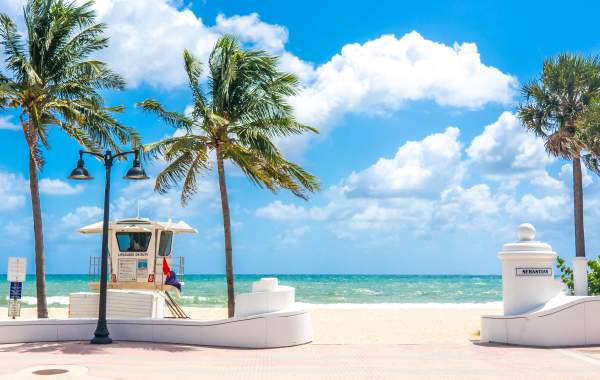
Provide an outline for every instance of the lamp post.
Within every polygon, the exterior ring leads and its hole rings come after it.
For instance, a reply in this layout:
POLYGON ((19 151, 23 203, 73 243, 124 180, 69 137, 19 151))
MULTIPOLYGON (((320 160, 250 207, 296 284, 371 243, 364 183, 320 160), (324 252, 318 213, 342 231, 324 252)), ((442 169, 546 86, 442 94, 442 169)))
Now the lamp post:
POLYGON ((96 344, 111 344, 112 340, 109 335, 106 318, 107 282, 108 260, 108 235, 110 190, 110 175, 113 162, 114 159, 124 155, 134 154, 133 166, 127 172, 123 179, 134 180, 144 180, 149 178, 142 167, 139 158, 141 149, 114 154, 109 149, 103 154, 80 150, 77 165, 68 178, 75 180, 89 180, 93 179, 87 170, 84 166, 83 155, 86 154, 92 155, 100 159, 103 163, 105 167, 105 185, 103 226, 102 243, 100 283, 99 306, 99 310, 97 326, 93 337, 89 343, 96 344))

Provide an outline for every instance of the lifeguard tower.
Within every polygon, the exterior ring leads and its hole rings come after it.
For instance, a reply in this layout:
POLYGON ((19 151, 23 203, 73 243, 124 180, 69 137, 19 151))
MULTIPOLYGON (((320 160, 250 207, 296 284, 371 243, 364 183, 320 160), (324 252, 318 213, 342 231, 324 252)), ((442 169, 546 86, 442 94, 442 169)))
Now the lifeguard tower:
MULTIPOLYGON (((292 346, 311 342, 313 334, 310 312, 304 304, 295 303, 295 288, 288 286, 279 285, 277 278, 263 278, 253 283, 251 292, 237 294, 235 316, 225 319, 209 320, 189 319, 175 301, 179 292, 178 286, 183 282, 183 258, 175 258, 172 246, 175 235, 182 233, 198 233, 185 222, 162 222, 141 218, 114 220, 109 225, 108 235, 109 261, 109 278, 107 294, 107 321, 112 339, 131 341, 248 348, 271 348, 292 346), (163 273, 174 271, 180 283, 163 273), (167 308, 170 314, 164 315, 167 308)), ((45 341, 87 340, 97 326, 99 303, 99 292, 70 293, 68 318, 59 318, 0 321, 0 344, 45 341)), ((90 287, 93 291, 99 287, 99 258, 93 256, 90 260, 90 287)), ((81 234, 102 233, 102 223, 97 223, 78 229, 81 234)))
MULTIPOLYGON (((164 304, 175 318, 188 318, 172 296, 178 296, 180 290, 177 286, 183 284, 184 274, 184 258, 180 256, 175 259, 173 251, 174 236, 182 233, 197 234, 196 230, 183 221, 175 222, 170 221, 162 222, 139 217, 127 219, 115 220, 109 224, 109 250, 108 315, 124 317, 163 317, 164 304)), ((90 317, 97 314, 98 293, 81 292, 70 294, 69 316, 74 317, 90 317)), ((90 281, 90 290, 97 291, 99 287, 99 279, 100 257, 90 257, 89 267, 90 281)), ((79 229, 78 233, 87 234, 102 233, 102 221, 79 229)))
MULTIPOLYGON (((208 320, 190 319, 175 300, 183 283, 183 258, 175 258, 173 250, 173 240, 177 234, 185 233, 196 234, 196 230, 184 222, 160 222, 137 217, 112 221, 108 228, 108 275, 106 312, 108 328, 112 339, 144 342, 187 344, 210 346, 252 348, 269 348, 294 346, 312 341, 312 324, 309 310, 303 305, 295 302, 295 289, 290 286, 279 285, 277 278, 262 278, 252 284, 252 292, 237 294, 235 316, 226 319, 208 320)), ((70 293, 69 298, 69 318, 31 319, 0 321, 0 344, 34 342, 53 342, 88 339, 97 326, 100 293, 92 291, 99 288, 100 258, 90 257, 90 292, 70 293)), ((83 234, 102 233, 102 223, 96 223, 77 230, 83 234)))

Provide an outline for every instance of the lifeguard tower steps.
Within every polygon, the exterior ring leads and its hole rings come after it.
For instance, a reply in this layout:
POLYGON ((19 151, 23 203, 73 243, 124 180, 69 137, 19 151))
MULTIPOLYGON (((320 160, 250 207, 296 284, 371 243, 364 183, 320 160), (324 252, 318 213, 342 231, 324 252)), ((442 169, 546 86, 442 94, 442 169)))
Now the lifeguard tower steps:
POLYGON ((165 299, 165 303, 167 307, 172 315, 173 318, 184 319, 190 319, 190 318, 180 306, 176 301, 168 292, 169 291, 164 291, 165 299))

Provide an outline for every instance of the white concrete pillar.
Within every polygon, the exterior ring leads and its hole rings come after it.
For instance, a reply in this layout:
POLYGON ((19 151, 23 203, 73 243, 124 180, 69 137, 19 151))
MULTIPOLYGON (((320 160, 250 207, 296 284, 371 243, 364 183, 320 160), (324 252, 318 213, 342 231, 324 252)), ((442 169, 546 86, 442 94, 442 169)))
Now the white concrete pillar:
POLYGON ((574 291, 574 296, 587 296, 588 294, 587 260, 587 258, 583 257, 575 257, 573 260, 573 269, 574 291))
POLYGON ((524 313, 543 304, 560 292, 561 285, 554 277, 554 262, 557 255, 552 249, 550 245, 535 240, 535 229, 533 225, 526 223, 520 225, 517 232, 518 242, 505 244, 502 251, 498 255, 502 265, 503 302, 505 315, 514 315, 524 313))

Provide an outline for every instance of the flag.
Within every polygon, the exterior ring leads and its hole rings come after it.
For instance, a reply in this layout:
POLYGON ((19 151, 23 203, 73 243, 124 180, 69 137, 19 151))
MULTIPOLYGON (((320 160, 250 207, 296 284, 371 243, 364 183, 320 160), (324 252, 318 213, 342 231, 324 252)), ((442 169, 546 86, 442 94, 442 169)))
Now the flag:
POLYGON ((167 278, 170 274, 171 270, 166 258, 163 258, 163 262, 162 267, 163 273, 167 278))

